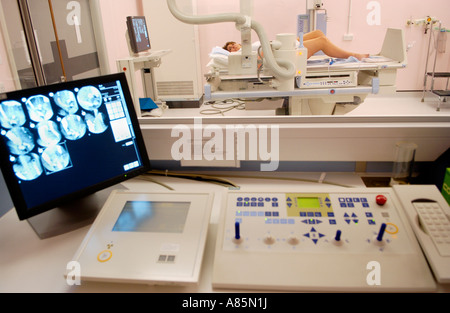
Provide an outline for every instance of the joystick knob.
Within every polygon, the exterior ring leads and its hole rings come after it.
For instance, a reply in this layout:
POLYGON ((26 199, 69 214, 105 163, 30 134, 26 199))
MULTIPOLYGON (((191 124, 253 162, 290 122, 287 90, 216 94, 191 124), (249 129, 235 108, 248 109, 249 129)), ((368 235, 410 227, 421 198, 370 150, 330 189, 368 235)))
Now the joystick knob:
POLYGON ((268 245, 271 245, 275 243, 275 239, 274 237, 270 235, 266 235, 264 238, 264 243, 268 245))
POLYGON ((377 236, 376 237, 374 241, 375 244, 381 246, 385 244, 385 240, 384 242, 383 237, 385 233, 387 225, 384 222, 381 226, 377 236))
POLYGON ((341 236, 342 232, 339 230, 337 230, 335 238, 335 241, 340 241, 341 240, 341 236))
POLYGON ((343 243, 343 241, 341 239, 342 232, 341 230, 337 230, 336 233, 333 243, 336 245, 342 245, 343 243))
POLYGON ((387 225, 384 223, 383 223, 380 228, 379 232, 376 239, 378 242, 382 242, 383 240, 383 238, 386 228, 387 225))
POLYGON ((295 245, 299 244, 299 239, 295 236, 290 236, 287 241, 289 244, 294 246, 295 245))
POLYGON ((235 224, 235 235, 233 239, 234 242, 238 244, 242 242, 242 240, 240 234, 240 224, 241 223, 237 222, 235 224))

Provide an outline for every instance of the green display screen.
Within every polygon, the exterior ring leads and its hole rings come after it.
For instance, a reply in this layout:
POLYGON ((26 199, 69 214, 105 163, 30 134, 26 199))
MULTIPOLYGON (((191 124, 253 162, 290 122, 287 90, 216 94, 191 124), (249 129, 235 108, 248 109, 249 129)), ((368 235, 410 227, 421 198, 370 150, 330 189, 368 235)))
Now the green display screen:
POLYGON ((320 208, 320 206, 321 206, 318 198, 316 197, 298 197, 297 200, 297 207, 300 208, 320 208))

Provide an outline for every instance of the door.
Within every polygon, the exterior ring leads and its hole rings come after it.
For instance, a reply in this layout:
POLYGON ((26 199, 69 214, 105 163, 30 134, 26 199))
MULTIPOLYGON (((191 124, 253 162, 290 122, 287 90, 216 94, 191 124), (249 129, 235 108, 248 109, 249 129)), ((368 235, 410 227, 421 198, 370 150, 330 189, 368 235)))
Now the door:
POLYGON ((12 70, 19 83, 16 83, 17 88, 26 88, 72 80, 101 75, 100 65, 91 13, 91 5, 89 0, 0 0, 0 13, 5 22, 7 35, 6 43, 12 51, 13 62, 9 62, 14 65, 12 70))

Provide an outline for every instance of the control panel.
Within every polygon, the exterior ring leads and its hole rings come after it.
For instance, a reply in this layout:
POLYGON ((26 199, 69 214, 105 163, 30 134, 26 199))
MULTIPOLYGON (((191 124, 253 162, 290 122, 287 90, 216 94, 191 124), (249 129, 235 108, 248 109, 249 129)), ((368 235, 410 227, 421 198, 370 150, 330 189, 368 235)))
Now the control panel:
POLYGON ((342 72, 319 73, 310 73, 305 77, 300 76, 296 78, 296 83, 298 88, 315 88, 352 87, 356 87, 358 79, 356 71, 341 73, 342 72))
POLYGON ((433 290, 435 286, 433 278, 415 237, 392 189, 331 189, 327 191, 297 191, 264 193, 260 192, 230 192, 223 212, 217 240, 213 280, 213 286, 220 288, 240 288, 298 290, 312 291, 317 290, 383 291, 392 290, 433 290))

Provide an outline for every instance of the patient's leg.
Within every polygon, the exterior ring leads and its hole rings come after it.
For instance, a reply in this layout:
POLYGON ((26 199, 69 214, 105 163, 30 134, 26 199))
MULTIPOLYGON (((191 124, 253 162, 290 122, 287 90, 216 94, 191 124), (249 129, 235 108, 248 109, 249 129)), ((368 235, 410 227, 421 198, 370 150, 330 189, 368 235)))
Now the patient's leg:
POLYGON ((308 58, 315 54, 317 52, 321 50, 327 55, 331 57, 342 58, 347 58, 351 56, 355 57, 360 60, 364 58, 369 57, 369 54, 362 54, 350 52, 344 50, 340 48, 335 45, 320 31, 313 31, 315 32, 308 33, 304 36, 304 40, 303 44, 308 50, 308 58))
POLYGON ((314 31, 307 33, 303 35, 303 39, 304 41, 313 39, 321 37, 326 37, 322 31, 320 30, 314 30, 314 31))

